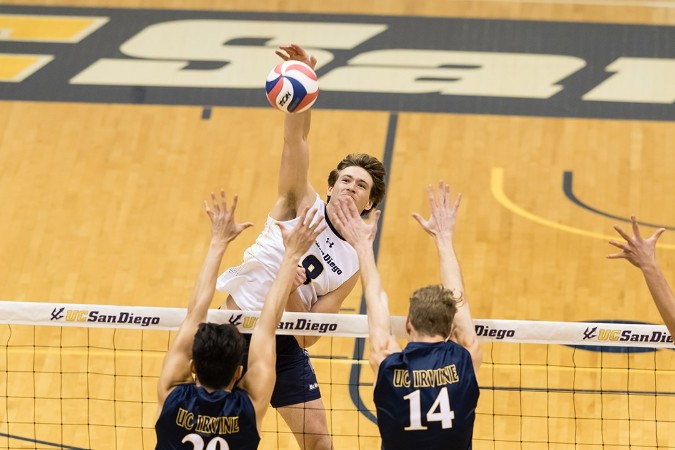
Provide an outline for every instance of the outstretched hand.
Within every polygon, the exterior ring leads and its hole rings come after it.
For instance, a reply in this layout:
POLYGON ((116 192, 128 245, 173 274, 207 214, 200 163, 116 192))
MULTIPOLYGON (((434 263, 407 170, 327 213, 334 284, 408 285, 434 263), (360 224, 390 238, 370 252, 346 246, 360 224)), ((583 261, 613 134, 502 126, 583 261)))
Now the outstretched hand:
POLYGON ((235 221, 234 216, 238 200, 237 194, 233 198, 232 208, 228 209, 224 190, 220 190, 220 201, 216 200, 216 196, 212 191, 211 195, 212 203, 212 207, 209 207, 208 201, 204 201, 205 210, 211 222, 211 226, 212 240, 224 243, 228 243, 235 239, 242 231, 254 225, 250 222, 245 222, 238 225, 235 221))
POLYGON ((311 210, 307 206, 298 218, 297 224, 291 229, 279 223, 276 224, 280 228, 285 248, 286 254, 299 258, 308 251, 315 241, 319 234, 325 230, 327 226, 324 220, 314 220, 317 213, 316 209, 311 210))
POLYGON ((363 220, 355 203, 350 197, 343 197, 334 200, 337 204, 334 224, 340 234, 352 247, 356 247, 360 244, 372 244, 377 234, 378 224, 381 212, 380 210, 375 210, 369 222, 363 220))
POLYGON ((617 225, 613 227, 617 232, 626 242, 620 242, 612 240, 608 242, 623 251, 616 253, 607 255, 607 259, 625 259, 635 266, 641 269, 650 264, 654 264, 656 260, 655 253, 656 242, 665 230, 665 228, 658 229, 653 235, 646 239, 641 237, 636 217, 631 215, 632 230, 634 235, 631 237, 617 225))
POLYGON ((457 213, 461 200, 461 193, 458 194, 452 207, 450 205, 450 187, 441 180, 438 185, 437 193, 435 194, 431 183, 427 188, 428 198, 431 209, 429 219, 425 219, 418 213, 412 213, 412 216, 428 234, 436 238, 443 237, 451 238, 455 226, 457 213))
POLYGON ((296 44, 292 44, 289 46, 281 46, 280 50, 274 51, 278 56, 285 61, 294 60, 300 61, 308 65, 313 69, 314 69, 317 63, 317 59, 312 55, 306 52, 303 48, 296 44))

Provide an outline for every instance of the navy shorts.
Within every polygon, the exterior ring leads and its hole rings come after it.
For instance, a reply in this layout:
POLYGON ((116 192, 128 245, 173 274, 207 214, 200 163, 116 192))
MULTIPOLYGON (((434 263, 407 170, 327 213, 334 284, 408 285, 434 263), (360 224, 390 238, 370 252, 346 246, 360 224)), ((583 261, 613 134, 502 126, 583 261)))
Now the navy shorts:
MULTIPOLYGON (((276 335, 277 354, 276 371, 277 377, 271 400, 271 405, 276 408, 304 403, 321 398, 319 386, 307 351, 301 348, 293 336, 276 335)), ((244 370, 246 370, 248 357, 248 346, 251 336, 250 334, 244 334, 247 344, 244 360, 244 370)))

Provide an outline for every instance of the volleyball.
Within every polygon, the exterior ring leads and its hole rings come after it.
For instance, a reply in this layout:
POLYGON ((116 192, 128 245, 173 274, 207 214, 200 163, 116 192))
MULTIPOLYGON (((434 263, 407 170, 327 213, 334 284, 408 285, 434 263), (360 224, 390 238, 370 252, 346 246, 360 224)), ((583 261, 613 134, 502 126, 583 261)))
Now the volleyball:
POLYGON ((279 64, 272 69, 269 74, 266 81, 266 92, 267 98, 271 105, 279 110, 290 113, 298 113, 309 109, 314 103, 318 97, 319 87, 318 79, 313 69, 305 63, 294 60, 290 60, 279 64))

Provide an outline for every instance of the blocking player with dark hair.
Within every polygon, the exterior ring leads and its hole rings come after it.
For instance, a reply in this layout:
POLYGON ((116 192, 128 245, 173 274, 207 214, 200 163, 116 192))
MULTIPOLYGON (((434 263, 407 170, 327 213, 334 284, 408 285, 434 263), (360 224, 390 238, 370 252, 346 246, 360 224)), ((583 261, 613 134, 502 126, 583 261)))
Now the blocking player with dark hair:
POLYGON ((229 324, 204 323, 213 297, 219 267, 228 244, 251 223, 235 224, 234 217, 237 200, 235 195, 232 208, 228 209, 223 191, 219 202, 212 193, 213 204, 211 208, 205 201, 205 209, 211 221, 211 242, 187 309, 187 314, 165 356, 158 382, 158 418, 155 426, 158 450, 215 448, 254 449, 258 447, 263 416, 268 408, 275 380, 276 347, 269 344, 274 342, 275 332, 290 293, 300 257, 305 253, 325 227, 323 220, 315 220, 316 210, 309 212, 309 208, 304 208, 294 228, 279 226, 285 250, 278 274, 270 289, 250 341, 248 370, 242 379, 242 361, 246 343, 236 328, 229 324))

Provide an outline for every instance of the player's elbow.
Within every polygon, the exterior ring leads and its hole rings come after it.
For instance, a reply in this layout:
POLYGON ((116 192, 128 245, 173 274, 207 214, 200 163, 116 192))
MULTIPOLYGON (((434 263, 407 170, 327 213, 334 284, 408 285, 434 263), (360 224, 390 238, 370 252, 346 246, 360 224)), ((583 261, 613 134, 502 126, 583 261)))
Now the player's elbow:
POLYGON ((320 338, 320 336, 295 336, 296 340, 301 348, 308 348, 312 346, 317 343, 320 338))
POLYGON ((370 353, 372 355, 385 355, 387 350, 387 345, 383 342, 378 342, 378 341, 371 338, 370 353))
POLYGON ((475 369, 478 369, 482 363, 483 357, 482 350, 476 334, 468 332, 459 332, 459 330, 455 330, 452 337, 457 343, 463 347, 470 353, 473 364, 475 369))
POLYGON ((390 354, 392 353, 392 338, 389 334, 381 333, 371 334, 370 339, 370 360, 371 364, 375 363, 379 364, 383 360, 390 354))

